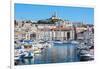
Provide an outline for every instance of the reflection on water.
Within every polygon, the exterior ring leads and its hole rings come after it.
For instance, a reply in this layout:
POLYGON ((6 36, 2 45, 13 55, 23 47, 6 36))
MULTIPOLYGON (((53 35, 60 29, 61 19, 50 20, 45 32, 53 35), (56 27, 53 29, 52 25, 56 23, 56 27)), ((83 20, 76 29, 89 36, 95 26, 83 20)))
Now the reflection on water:
POLYGON ((53 44, 55 45, 49 48, 50 47, 48 47, 42 50, 43 51, 39 54, 34 54, 34 58, 29 58, 20 60, 18 63, 18 65, 22 65, 33 64, 40 64, 51 63, 55 63, 68 62, 74 62, 79 61, 79 59, 77 55, 76 45, 74 44, 53 44))
POLYGON ((70 44, 54 44, 54 46, 53 47, 44 49, 41 54, 35 54, 34 57, 34 64, 38 64, 49 63, 54 63, 67 62, 72 62, 79 61, 77 54, 76 45, 70 44))
POLYGON ((25 63, 28 64, 34 64, 34 59, 30 59, 32 58, 28 59, 25 59, 25 63))

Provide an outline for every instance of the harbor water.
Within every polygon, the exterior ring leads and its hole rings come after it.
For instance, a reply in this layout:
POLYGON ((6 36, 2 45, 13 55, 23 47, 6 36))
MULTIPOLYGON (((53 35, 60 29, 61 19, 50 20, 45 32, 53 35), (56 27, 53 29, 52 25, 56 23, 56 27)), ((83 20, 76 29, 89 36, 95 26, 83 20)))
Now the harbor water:
POLYGON ((44 64, 47 63, 45 64, 50 63, 57 63, 70 62, 74 62, 79 61, 79 59, 78 54, 76 48, 77 50, 76 46, 78 45, 72 44, 53 44, 55 45, 50 48, 48 47, 43 50, 41 54, 35 54, 34 57, 34 64, 44 64))
POLYGON ((55 43, 53 46, 44 48, 41 53, 35 54, 34 53, 34 58, 30 58, 24 59, 24 60, 20 62, 21 63, 17 65, 21 65, 36 64, 43 64, 54 63, 58 63, 73 62, 78 62, 80 60, 78 56, 78 54, 76 48, 77 50, 76 46, 78 45, 72 44, 66 44, 68 43, 64 44, 55 43))

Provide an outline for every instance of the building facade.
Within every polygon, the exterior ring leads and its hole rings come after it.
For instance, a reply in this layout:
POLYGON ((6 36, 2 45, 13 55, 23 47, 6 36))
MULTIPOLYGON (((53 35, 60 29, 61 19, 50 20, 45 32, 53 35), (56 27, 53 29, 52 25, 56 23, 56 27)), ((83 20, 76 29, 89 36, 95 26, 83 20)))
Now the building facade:
POLYGON ((14 26, 15 24, 14 32, 14 36, 15 40, 71 40, 75 39, 75 37, 76 31, 74 30, 76 30, 74 26, 73 28, 73 23, 70 21, 66 20, 66 21, 59 18, 55 15, 51 16, 53 17, 43 20, 39 20, 35 22, 29 21, 16 21, 15 19, 14 26))

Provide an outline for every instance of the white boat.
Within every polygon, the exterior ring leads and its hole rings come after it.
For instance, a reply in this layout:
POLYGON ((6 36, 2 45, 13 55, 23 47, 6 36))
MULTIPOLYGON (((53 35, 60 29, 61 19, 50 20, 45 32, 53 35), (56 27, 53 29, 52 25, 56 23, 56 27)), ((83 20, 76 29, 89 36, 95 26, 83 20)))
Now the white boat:
POLYGON ((22 49, 15 49, 14 52, 15 50, 14 56, 14 60, 20 60, 20 56, 23 54, 21 53, 22 49))
POLYGON ((79 42, 74 40, 70 42, 73 44, 79 44, 79 42))
POLYGON ((25 54, 24 58, 33 58, 34 54, 30 52, 24 52, 24 56, 25 54))
POLYGON ((15 62, 16 60, 20 60, 20 56, 15 56, 14 58, 15 62))
POLYGON ((93 55, 89 54, 83 54, 85 55, 80 55, 82 56, 93 57, 93 55))
POLYGON ((35 42, 34 41, 32 45, 34 49, 34 47, 43 48, 43 44, 40 43, 36 41, 35 42))
POLYGON ((94 55, 89 52, 91 51, 83 50, 80 52, 80 57, 83 59, 89 59, 87 60, 94 59, 94 55))
POLYGON ((94 56, 88 53, 86 54, 80 55, 81 60, 82 59, 89 60, 93 60, 94 58, 94 56))
POLYGON ((49 47, 49 48, 53 46, 53 43, 49 43, 45 42, 47 43, 43 44, 43 47, 49 47))

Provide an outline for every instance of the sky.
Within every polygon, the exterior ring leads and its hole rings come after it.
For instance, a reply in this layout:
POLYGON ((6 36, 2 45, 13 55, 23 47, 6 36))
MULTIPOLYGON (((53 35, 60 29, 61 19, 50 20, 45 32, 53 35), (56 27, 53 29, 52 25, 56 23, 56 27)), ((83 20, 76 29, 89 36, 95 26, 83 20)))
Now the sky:
POLYGON ((44 19, 50 18, 54 13, 55 11, 57 13, 57 17, 58 17, 65 20, 69 20, 73 22, 83 22, 89 24, 93 24, 94 22, 94 9, 93 8, 79 7, 65 6, 58 6, 44 5, 29 4, 27 4, 15 3, 14 8, 14 18, 17 20, 30 20, 34 21, 44 19))

